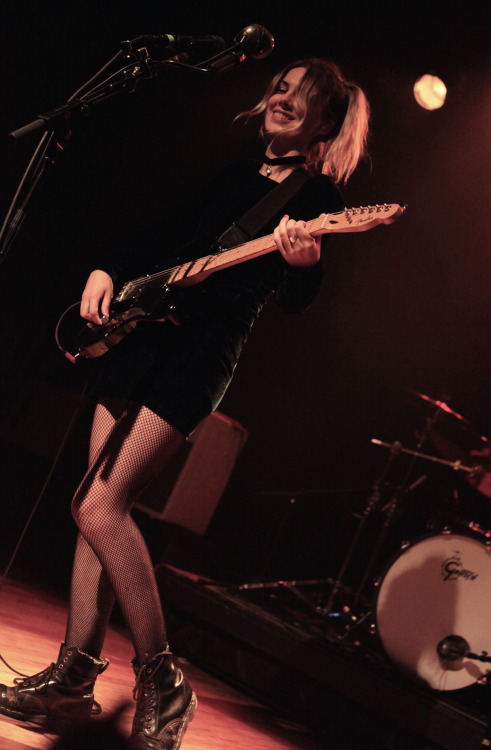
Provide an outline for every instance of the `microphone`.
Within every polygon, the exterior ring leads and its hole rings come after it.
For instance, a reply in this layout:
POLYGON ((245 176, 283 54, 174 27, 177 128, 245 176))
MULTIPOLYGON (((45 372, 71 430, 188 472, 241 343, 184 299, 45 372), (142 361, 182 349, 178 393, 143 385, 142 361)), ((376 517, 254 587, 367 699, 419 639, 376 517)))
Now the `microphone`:
POLYGON ((245 54, 249 55, 255 59, 261 59, 267 56, 271 52, 274 47, 274 39, 270 32, 265 27, 255 24, 246 27, 237 34, 233 41, 238 45, 242 46, 245 54))
POLYGON ((274 47, 274 39, 270 32, 265 28, 257 24, 252 24, 241 30, 234 38, 234 45, 208 60, 204 61, 201 66, 208 69, 209 72, 213 74, 223 73, 238 65, 249 56, 255 59, 262 59, 271 53, 274 47))
POLYGON ((170 49, 175 52, 211 52, 215 51, 219 52, 225 48, 226 44, 223 38, 215 35, 194 36, 174 35, 163 35, 159 45, 170 49))
POLYGON ((123 42, 122 44, 133 46, 138 43, 150 43, 161 49, 167 49, 171 52, 177 53, 182 52, 208 53, 219 52, 225 48, 226 44, 223 38, 215 35, 193 36, 165 34, 163 35, 144 35, 139 37, 131 42, 123 42))

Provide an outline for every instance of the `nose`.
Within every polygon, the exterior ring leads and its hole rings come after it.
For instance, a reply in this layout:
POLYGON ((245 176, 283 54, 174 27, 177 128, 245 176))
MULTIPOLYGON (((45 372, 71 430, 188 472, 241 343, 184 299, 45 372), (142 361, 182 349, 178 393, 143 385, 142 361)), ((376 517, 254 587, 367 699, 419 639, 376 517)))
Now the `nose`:
POLYGON ((289 91, 287 92, 282 92, 280 101, 282 106, 287 109, 291 109, 293 108, 292 97, 290 92, 289 91))

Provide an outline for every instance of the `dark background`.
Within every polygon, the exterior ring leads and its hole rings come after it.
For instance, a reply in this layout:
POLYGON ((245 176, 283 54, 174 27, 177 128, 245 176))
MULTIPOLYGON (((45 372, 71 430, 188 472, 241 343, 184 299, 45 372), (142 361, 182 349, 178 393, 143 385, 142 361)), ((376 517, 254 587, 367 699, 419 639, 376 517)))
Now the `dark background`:
MULTIPOLYGON (((475 425, 477 435, 491 436, 491 287, 489 227, 490 203, 491 61, 489 51, 489 2, 472 1, 451 9, 448 3, 312 2, 295 7, 279 2, 229 4, 182 2, 20 2, 0 10, 2 75, 0 79, 1 209, 3 218, 37 140, 23 141, 15 151, 8 147, 6 134, 63 102, 119 50, 119 41, 150 33, 219 34, 230 44, 237 32, 250 23, 261 23, 276 37, 275 51, 263 61, 249 60, 217 79, 165 74, 94 108, 88 117, 74 124, 73 135, 34 193, 27 218, 0 270, 2 394, 0 432, 2 447, 2 560, 6 563, 48 477, 47 488, 12 570, 33 576, 53 565, 66 585, 73 533, 67 499, 84 466, 84 411, 57 464, 53 464, 84 387, 101 363, 68 364, 55 346, 54 329, 63 310, 78 299, 86 277, 100 251, 157 218, 236 156, 260 154, 255 124, 232 123, 237 113, 255 104, 272 74, 287 62, 310 54, 334 59, 366 92, 373 111, 369 161, 359 168, 344 191, 347 206, 387 202, 408 203, 407 212, 397 223, 362 234, 333 235, 325 261, 326 279, 320 295, 306 314, 289 317, 270 304, 257 324, 220 411, 241 423, 250 433, 207 538, 233 561, 220 572, 232 576, 333 575, 345 552, 375 480, 384 472, 389 451, 371 444, 372 437, 414 449, 432 406, 408 390, 442 400, 475 425), (411 92, 415 79, 425 72, 438 74, 449 88, 445 107, 432 113, 418 107, 411 92)), ((489 497, 470 488, 463 473, 402 454, 390 468, 391 483, 404 488, 424 474, 427 479, 400 503, 401 512, 392 532, 394 546, 456 516, 487 526, 489 497)), ((452 417, 446 421, 458 446, 473 436, 452 417)), ((377 514, 372 524, 372 539, 378 535, 385 514, 377 514)), ((393 496, 391 487, 384 489, 383 505, 393 496)), ((426 452, 438 455, 434 445, 426 443, 426 452)), ((358 571, 366 564, 363 551, 358 571)))

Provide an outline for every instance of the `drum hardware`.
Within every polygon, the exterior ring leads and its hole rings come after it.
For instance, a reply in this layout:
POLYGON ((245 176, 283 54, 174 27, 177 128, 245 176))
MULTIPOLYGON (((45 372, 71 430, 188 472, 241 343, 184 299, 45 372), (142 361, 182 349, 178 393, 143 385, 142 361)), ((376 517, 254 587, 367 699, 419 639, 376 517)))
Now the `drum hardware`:
POLYGON ((336 612, 333 612, 334 602, 341 589, 344 588, 343 583, 344 578, 349 565, 362 537, 364 530, 369 518, 375 510, 379 508, 381 496, 381 481, 379 480, 372 485, 372 492, 369 496, 364 510, 360 517, 355 533, 348 548, 338 573, 337 577, 332 586, 330 594, 326 603, 321 612, 326 616, 339 616, 346 613, 346 609, 351 612, 350 608, 342 608, 336 612))
MULTIPOLYGON (((491 530, 482 526, 482 525, 473 521, 467 519, 457 518, 455 525, 456 529, 468 529, 475 535, 482 538, 483 542, 487 547, 491 547, 491 530)), ((451 533, 451 529, 449 528, 449 533, 451 533)))
POLYGON ((470 651, 469 645, 463 637, 456 635, 449 635, 437 645, 437 652, 441 659, 449 665, 445 668, 451 669, 454 662, 460 662, 464 658, 474 659, 483 662, 491 662, 491 658, 487 651, 482 651, 479 655, 470 651))
POLYGON ((454 447, 459 449, 468 453, 469 449, 489 446, 489 442, 470 421, 454 410, 444 400, 435 400, 421 393, 409 389, 408 392, 414 401, 414 398, 427 414, 426 420, 430 427, 437 425, 446 436, 453 443, 454 447))
MULTIPOLYGON (((324 609, 325 613, 330 613, 339 589, 339 585, 342 581, 356 549, 360 541, 369 517, 377 510, 381 509, 386 516, 379 536, 375 544, 372 548, 372 552, 357 590, 353 602, 355 609, 359 606, 367 583, 373 572, 389 530, 405 497, 412 492, 426 480, 426 475, 423 475, 407 486, 414 461, 407 470, 403 482, 397 486, 390 485, 386 480, 395 459, 402 453, 411 453, 414 459, 424 458, 425 454, 421 453, 421 447, 427 439, 430 426, 437 417, 437 413, 428 421, 425 431, 420 435, 418 446, 413 452, 405 448, 399 440, 389 444, 373 438, 371 442, 390 449, 390 455, 381 476, 372 486, 372 492, 368 499, 366 506, 362 514, 357 528, 339 572, 329 598, 324 609), (389 489, 391 493, 389 501, 381 507, 382 489, 389 489)), ((441 462, 441 458, 434 461, 441 462)))
MULTIPOLYGON (((470 473, 474 472, 474 467, 465 466, 459 461, 450 462, 421 452, 421 448, 428 439, 431 428, 438 418, 442 410, 449 409, 443 402, 435 402, 434 412, 427 420, 426 427, 419 436, 419 441, 415 450, 405 448, 400 441, 389 443, 374 438, 370 441, 376 445, 390 449, 390 454, 381 476, 372 486, 372 490, 358 524, 323 611, 326 616, 331 614, 342 583, 355 551, 360 542, 369 518, 374 512, 381 509, 385 516, 379 536, 372 548, 371 554, 363 573, 352 603, 352 611, 355 613, 359 610, 365 588, 374 571, 389 530, 405 498, 426 480, 426 475, 421 476, 410 484, 409 479, 417 459, 423 459, 436 463, 450 466, 455 470, 461 470, 470 473), (392 486, 386 481, 394 460, 402 453, 411 455, 413 459, 405 474, 403 481, 399 486, 392 486), (382 497, 382 490, 390 489, 390 500, 381 507, 382 497)), ((354 623, 358 623, 358 617, 354 614, 354 623)))
MULTIPOLYGON (((405 448, 399 443, 397 443, 398 449, 399 452, 411 455, 416 458, 421 458, 442 465, 448 466, 456 471, 468 472, 470 475, 474 475, 481 470, 481 466, 464 466, 460 460, 451 461, 443 459, 423 453, 417 450, 413 450, 405 448)), ((388 448, 393 449, 394 444, 386 442, 373 438, 370 442, 376 445, 388 448)))
MULTIPOLYGON (((261 582, 257 582, 232 585, 226 583, 220 584, 225 587, 230 594, 250 594, 252 601, 267 609, 272 604, 275 612, 279 608, 283 607, 283 613, 289 609, 288 600, 283 598, 282 591, 289 593, 300 607, 298 617, 302 620, 301 605, 306 605, 303 611, 307 616, 307 627, 315 627, 318 633, 320 628, 326 638, 335 641, 342 640, 360 622, 351 612, 349 607, 345 606, 340 612, 332 613, 328 615, 324 614, 322 603, 325 599, 324 588, 333 586, 334 582, 331 578, 322 579, 261 582), (260 595, 264 592, 266 596, 266 600, 260 595)), ((341 586, 343 596, 348 599, 353 595, 349 588, 341 586)), ((205 581, 205 585, 216 585, 215 581, 209 584, 205 581)), ((368 612, 364 620, 372 613, 368 612)))
MULTIPOLYGON (((406 449, 399 440, 389 444, 377 439, 370 440, 373 444, 382 446, 390 449, 390 455, 382 475, 387 476, 392 463, 395 457, 402 453, 411 455, 412 459, 399 486, 393 489, 389 502, 382 508, 385 518, 380 534, 374 546, 363 576, 360 582, 355 600, 358 601, 369 579, 372 575, 389 530, 404 499, 427 479, 425 474, 409 484, 411 475, 417 460, 422 458, 431 460, 435 458, 421 452, 422 447, 430 438, 431 430, 443 414, 451 413, 452 417, 458 416, 442 401, 435 402, 425 397, 426 401, 431 402, 432 412, 426 419, 425 427, 418 436, 418 442, 415 450, 406 449)), ((454 462, 454 469, 461 468, 461 462, 454 462)), ((440 463, 442 459, 435 459, 435 462, 440 463)))
MULTIPOLYGON (((483 472, 482 466, 471 465, 471 457, 476 451, 467 452, 462 448, 457 449, 452 456, 452 460, 431 455, 422 452, 423 446, 434 438, 437 424, 444 432, 447 426, 458 433, 458 443, 464 442, 466 449, 471 445, 491 454, 488 441, 480 435, 470 422, 452 409, 442 400, 435 400, 414 391, 408 391, 424 406, 427 413, 425 417, 425 426, 417 435, 417 445, 415 451, 405 447, 398 441, 391 443, 372 438, 372 444, 390 449, 390 455, 381 476, 372 486, 372 490, 347 551, 328 599, 323 609, 323 613, 328 616, 350 612, 351 622, 356 624, 360 619, 357 615, 367 583, 373 575, 389 530, 405 498, 426 480, 426 475, 421 476, 410 484, 410 480, 416 461, 421 460, 450 467, 455 471, 463 472, 471 482, 476 483, 483 472), (335 611, 334 605, 341 588, 347 569, 360 542, 369 518, 378 509, 386 515, 378 538, 372 547, 372 551, 357 590, 350 606, 345 603, 335 611), (402 453, 410 455, 412 459, 399 486, 392 486, 386 481, 394 459, 402 453), (390 493, 389 501, 382 505, 382 491, 390 493)), ((366 610, 361 616, 365 619, 366 610)))
MULTIPOLYGON (((426 475, 422 475, 403 491, 395 492, 387 505, 382 509, 386 515, 380 536, 373 548, 369 563, 366 568, 365 573, 360 584, 360 592, 365 587, 374 567, 393 518, 397 510, 398 503, 406 496, 422 484, 426 479, 426 475)), ((453 462, 420 452, 421 446, 427 440, 427 435, 431 429, 432 421, 429 420, 426 432, 420 438, 420 443, 415 450, 406 448, 398 441, 392 444, 374 438, 370 441, 375 445, 388 448, 393 452, 395 444, 398 452, 410 455, 414 458, 410 468, 406 474, 406 482, 408 478, 410 470, 416 459, 423 459, 435 463, 448 466, 455 471, 462 471, 473 475, 475 467, 464 466, 459 459, 453 462)))
POLYGON ((404 490, 401 488, 395 488, 388 503, 382 507, 382 511, 385 515, 385 519, 382 525, 381 531, 376 542, 373 546, 371 554, 358 588, 355 599, 355 602, 359 600, 366 586, 368 581, 374 570, 390 528, 395 517, 406 496, 407 496, 421 485, 427 479, 426 475, 422 475, 404 490))
MULTIPOLYGON (((264 606, 263 591, 267 602, 276 600, 280 607, 283 602, 282 592, 287 592, 299 604, 305 605, 309 611, 309 620, 315 621, 317 627, 325 625, 329 626, 326 630, 326 637, 330 637, 331 632, 345 626, 346 621, 350 627, 355 625, 348 607, 330 618, 329 614, 324 612, 324 604, 328 591, 332 589, 336 583, 330 576, 316 579, 301 579, 287 580, 281 579, 245 582, 241 584, 230 584, 230 582, 202 581, 203 586, 220 586, 226 589, 231 594, 250 594, 253 600, 261 599, 260 606, 264 606)), ((297 501, 297 496, 311 494, 304 490, 288 496, 288 503, 275 536, 274 544, 270 546, 268 559, 263 569, 262 576, 268 568, 277 542, 293 508, 297 501)), ((337 588, 346 600, 351 599, 353 595, 352 589, 338 581, 337 588)), ((341 492, 350 494, 362 492, 366 493, 366 487, 357 488, 343 488, 341 492)), ((285 496, 285 491, 271 491, 263 494, 285 496)), ((331 490, 324 490, 322 494, 333 493, 338 494, 340 490, 331 490)))
MULTIPOLYGON (((367 499, 365 507, 361 515, 355 532, 341 565, 327 601, 321 612, 326 616, 336 615, 333 611, 335 601, 343 585, 343 581, 354 554, 359 545, 369 519, 380 507, 382 499, 382 491, 388 486, 386 481, 393 462, 400 452, 400 443, 396 442, 391 445, 391 452, 381 476, 373 483, 371 492, 367 499)), ((362 595, 362 587, 361 585, 355 595, 352 619, 353 624, 358 624, 358 617, 354 613, 361 603, 362 595)), ((392 517, 396 509, 395 504, 389 503, 385 507, 392 517)), ((343 611, 342 605, 338 613, 343 611)), ((365 612, 361 615, 365 620, 365 612)), ((352 612, 350 606, 348 611, 352 612)))
POLYGON ((453 533, 447 528, 440 533, 428 535, 412 542, 391 560, 377 583, 371 629, 375 632, 386 655, 399 670, 411 679, 439 691, 464 689, 472 684, 488 685, 491 677, 489 649, 491 638, 491 600, 489 596, 489 582, 491 575, 491 547, 480 538, 467 532, 453 533))
POLYGON ((287 589, 296 597, 300 600, 316 613, 320 613, 318 606, 316 606, 314 599, 308 596, 302 590, 302 588, 317 587, 322 583, 329 583, 329 578, 325 581, 313 580, 305 580, 299 581, 295 580, 285 581, 282 580, 271 582, 246 583, 235 586, 228 586, 228 590, 232 592, 252 591, 257 590, 264 590, 287 589))
POLYGON ((472 464, 472 470, 465 475, 465 481, 486 497, 491 498, 491 443, 472 423, 460 414, 451 409, 445 401, 436 401, 423 394, 410 390, 409 393, 430 416, 430 424, 427 431, 429 439, 440 455, 452 462, 459 460, 464 464, 472 464))

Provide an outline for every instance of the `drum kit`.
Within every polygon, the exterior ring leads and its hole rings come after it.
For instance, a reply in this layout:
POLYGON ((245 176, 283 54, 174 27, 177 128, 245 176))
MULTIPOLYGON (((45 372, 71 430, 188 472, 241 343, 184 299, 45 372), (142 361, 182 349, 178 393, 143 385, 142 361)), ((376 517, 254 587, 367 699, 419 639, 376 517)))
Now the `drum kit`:
POLYGON ((380 478, 374 484, 327 600, 322 607, 322 614, 332 621, 342 622, 336 638, 345 639, 368 626, 393 665, 410 680, 440 691, 461 689, 476 683, 487 684, 491 679, 491 618, 491 531, 475 521, 451 518, 439 528, 427 528, 415 540, 402 542, 388 563, 383 561, 384 542, 403 498, 416 489, 426 477, 412 481, 415 464, 437 464, 456 472, 482 497, 491 498, 491 444, 472 424, 442 401, 437 401, 410 390, 409 395, 423 409, 425 426, 418 436, 415 450, 403 446, 400 442, 389 443, 373 438, 372 444, 388 451, 388 457, 380 478), (360 583, 355 591, 345 584, 347 568, 353 563, 355 552, 366 549, 367 522, 374 513, 384 518, 374 543, 370 545, 367 562, 357 566, 363 569, 360 583), (409 456, 402 483, 395 487, 387 480, 401 454, 409 456), (422 450, 430 442, 438 456, 422 450), (390 485, 389 500, 384 495, 390 485))

